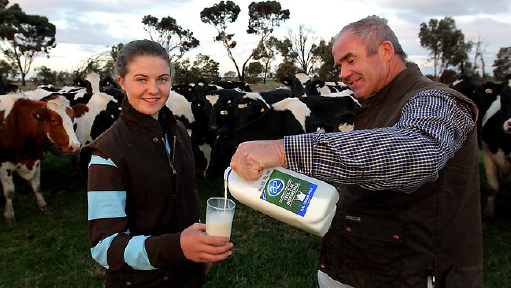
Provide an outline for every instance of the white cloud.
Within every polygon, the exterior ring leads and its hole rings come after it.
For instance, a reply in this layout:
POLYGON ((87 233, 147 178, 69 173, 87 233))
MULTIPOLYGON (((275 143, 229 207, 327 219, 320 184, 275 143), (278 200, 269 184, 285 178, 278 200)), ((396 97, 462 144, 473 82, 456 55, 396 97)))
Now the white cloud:
MULTIPOLYGON (((139 2, 115 0, 106 1, 96 0, 11 0, 9 4, 18 3, 25 13, 46 16, 57 28, 57 48, 53 49, 45 65, 56 70, 72 70, 77 58, 84 58, 118 43, 124 43, 134 39, 149 38, 149 34, 143 30, 142 17, 149 14, 159 18, 169 16, 175 18, 178 25, 190 30, 200 42, 200 47, 189 52, 185 56, 193 60, 198 53, 209 55, 220 64, 221 74, 235 68, 221 43, 213 42, 216 31, 213 26, 200 22, 200 12, 205 8, 217 4, 220 0, 152 0, 139 2), (73 58, 66 61, 60 61, 66 54, 73 58)), ((495 0, 490 3, 486 0, 449 0, 412 1, 408 0, 347 0, 343 1, 317 0, 305 3, 293 0, 280 0, 282 8, 290 10, 290 19, 274 30, 275 37, 287 36, 289 28, 296 33, 300 24, 311 28, 319 38, 329 40, 345 25, 369 15, 377 15, 388 19, 390 27, 394 30, 410 59, 418 63, 423 69, 428 69, 426 61, 429 52, 420 46, 418 35, 420 23, 427 22, 432 18, 439 19, 449 15, 454 18, 457 26, 465 35, 466 40, 476 41, 480 37, 487 45, 485 60, 490 71, 496 54, 501 47, 511 46, 508 35, 511 30, 511 0, 495 0)), ((236 0, 235 3, 240 6, 241 11, 237 21, 229 26, 239 45, 233 50, 237 63, 241 66, 257 43, 257 37, 247 34, 248 16, 248 5, 254 0, 236 0)))

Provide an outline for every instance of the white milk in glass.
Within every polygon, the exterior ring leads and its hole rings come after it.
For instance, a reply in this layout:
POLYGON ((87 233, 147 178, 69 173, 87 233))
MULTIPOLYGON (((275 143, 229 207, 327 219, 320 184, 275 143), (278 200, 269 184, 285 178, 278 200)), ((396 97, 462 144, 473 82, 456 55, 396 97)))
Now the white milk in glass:
POLYGON ((336 204, 339 198, 337 190, 331 185, 320 180, 280 167, 265 169, 261 178, 254 181, 247 181, 238 176, 232 168, 228 167, 224 174, 224 179, 226 179, 230 193, 240 202, 252 208, 283 222, 318 236, 323 237, 328 230, 336 210, 336 204))
POLYGON ((207 200, 206 217, 206 234, 212 236, 221 236, 230 237, 231 233, 232 223, 234 215, 235 204, 233 200, 220 197, 212 197, 207 200))
POLYGON ((207 235, 214 236, 222 236, 230 238, 231 231, 232 225, 232 217, 227 217, 227 215, 222 212, 222 213, 209 214, 206 224, 206 230, 207 235))

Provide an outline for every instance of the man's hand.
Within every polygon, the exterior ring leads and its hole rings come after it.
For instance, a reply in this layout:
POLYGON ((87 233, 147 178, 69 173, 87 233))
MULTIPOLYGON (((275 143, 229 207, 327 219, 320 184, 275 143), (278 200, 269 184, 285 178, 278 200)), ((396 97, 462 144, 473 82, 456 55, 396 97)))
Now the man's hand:
POLYGON ((231 159, 230 165, 239 176, 247 180, 255 180, 262 176, 262 171, 267 168, 285 165, 284 140, 265 140, 261 141, 249 141, 240 144, 231 159))

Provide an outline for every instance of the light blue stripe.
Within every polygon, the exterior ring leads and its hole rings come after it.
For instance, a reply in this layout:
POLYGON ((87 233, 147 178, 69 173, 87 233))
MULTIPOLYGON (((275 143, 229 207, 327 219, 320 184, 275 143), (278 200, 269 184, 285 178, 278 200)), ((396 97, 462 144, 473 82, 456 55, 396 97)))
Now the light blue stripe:
POLYGON ((88 167, 90 167, 90 165, 107 165, 117 167, 115 163, 111 160, 111 158, 106 159, 97 155, 92 155, 88 167))
POLYGON ((157 269, 151 265, 145 247, 145 240, 150 237, 141 235, 139 236, 134 236, 129 242, 124 252, 124 261, 135 270, 152 270, 157 269))
POLYGON ((87 193, 88 203, 88 220, 93 220, 97 219, 110 218, 126 217, 125 209, 126 199, 126 191, 90 191, 87 193))
POLYGON ((171 147, 170 147, 167 135, 166 133, 165 135, 166 149, 168 154, 170 155, 171 149, 171 147))
POLYGON ((94 260, 104 267, 108 269, 109 267, 107 259, 107 253, 112 241, 119 234, 117 233, 114 234, 100 241, 97 245, 90 249, 92 257, 94 260))

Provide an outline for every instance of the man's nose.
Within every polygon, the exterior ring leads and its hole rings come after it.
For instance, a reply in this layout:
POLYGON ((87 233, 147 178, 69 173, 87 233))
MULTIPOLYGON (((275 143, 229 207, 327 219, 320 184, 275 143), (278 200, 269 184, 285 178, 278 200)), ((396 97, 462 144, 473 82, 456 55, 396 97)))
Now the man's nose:
POLYGON ((346 82, 351 75, 351 70, 347 68, 342 68, 339 73, 339 74, 341 81, 346 82))

